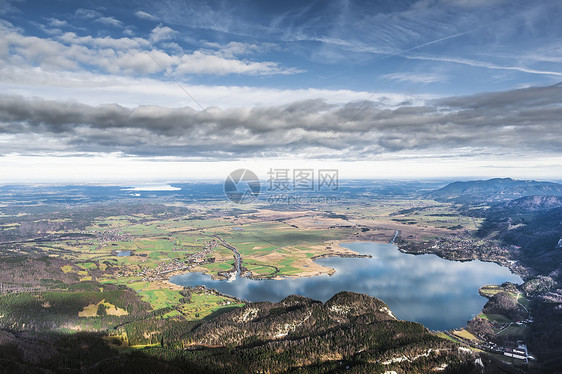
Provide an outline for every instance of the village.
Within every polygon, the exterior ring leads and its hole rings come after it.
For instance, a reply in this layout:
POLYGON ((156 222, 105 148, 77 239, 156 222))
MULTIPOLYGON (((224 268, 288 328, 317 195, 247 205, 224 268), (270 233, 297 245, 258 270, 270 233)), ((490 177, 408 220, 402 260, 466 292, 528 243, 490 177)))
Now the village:
POLYGON ((173 272, 186 270, 194 266, 209 263, 213 263, 215 259, 212 257, 206 257, 218 246, 218 242, 214 239, 213 239, 206 243, 205 242, 203 249, 191 255, 184 260, 180 260, 176 259, 159 262, 155 268, 148 267, 139 271, 136 275, 143 276, 142 281, 147 281, 168 280, 168 274, 173 272))

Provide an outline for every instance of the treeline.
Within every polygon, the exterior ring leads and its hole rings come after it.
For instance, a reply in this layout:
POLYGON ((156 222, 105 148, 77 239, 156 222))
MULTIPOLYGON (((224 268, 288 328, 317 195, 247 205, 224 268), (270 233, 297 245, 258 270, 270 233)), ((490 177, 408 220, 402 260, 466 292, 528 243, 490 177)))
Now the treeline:
POLYGON ((52 288, 67 288, 69 284, 78 282, 79 278, 77 274, 73 273, 65 273, 60 269, 66 265, 72 265, 72 262, 56 258, 44 256, 38 257, 34 257, 17 254, 10 254, 8 255, 0 256, 0 283, 25 286, 52 288))
MULTIPOLYGON (((96 219, 115 216, 129 216, 142 214, 160 219, 169 219, 185 215, 190 212, 189 208, 174 206, 168 206, 161 204, 145 203, 135 204, 120 202, 122 203, 87 205, 70 208, 62 207, 56 211, 36 212, 32 208, 30 214, 25 214, 29 208, 25 206, 9 207, 2 208, 1 212, 7 216, 0 217, 0 225, 10 225, 8 226, 0 226, 0 243, 38 238, 45 236, 50 232, 60 232, 81 231, 92 225, 96 219)), ((140 224, 146 220, 138 218, 140 224)))
POLYGON ((555 208, 547 210, 526 211, 515 208, 499 208, 490 210, 477 233, 479 237, 486 237, 495 232, 495 238, 502 240, 506 244, 515 245, 521 247, 521 260, 536 270, 540 273, 547 273, 559 267, 562 259, 561 251, 555 251, 555 247, 562 235, 562 208, 555 208))
POLYGON ((218 316, 214 319, 189 326, 165 321, 147 327, 151 330, 165 331, 162 335, 161 346, 148 349, 148 353, 166 361, 197 363, 199 369, 211 372, 263 372, 280 373, 301 368, 308 372, 324 372, 341 367, 341 363, 345 362, 346 366, 372 370, 380 370, 391 367, 414 373, 426 372, 444 363, 459 360, 457 348, 454 344, 435 336, 420 324, 396 320, 385 312, 385 304, 379 300, 363 295, 342 292, 324 304, 306 298, 292 296, 279 303, 254 303, 218 316), (411 359, 393 363, 391 359, 405 355, 411 359), (389 359, 392 366, 380 364, 389 359))
MULTIPOLYGON (((346 292, 338 294, 325 304, 298 296, 291 296, 278 303, 251 303, 205 320, 188 322, 180 318, 163 318, 172 308, 166 308, 142 314, 141 306, 138 314, 130 320, 98 334, 92 333, 64 334, 49 332, 10 332, 0 330, 0 361, 2 368, 14 373, 42 372, 49 371, 75 373, 137 372, 191 373, 252 373, 256 372, 283 373, 287 372, 306 373, 350 372, 357 373, 393 371, 411 373, 428 373, 439 367, 445 373, 493 373, 499 364, 484 358, 486 365, 484 369, 475 363, 476 354, 459 350, 456 344, 432 334, 421 324, 396 320, 387 313, 386 305, 378 299, 346 292), (120 355, 116 349, 125 335, 130 345, 148 344, 152 346, 120 355)), ((41 295, 28 295, 32 298, 16 295, 6 299, 0 308, 18 306, 20 312, 25 304, 37 312, 38 302, 48 299, 61 306, 65 296, 41 295)), ((124 290, 117 288, 107 290, 106 300, 126 309, 127 296, 117 295, 124 290)), ((82 295, 76 295, 72 313, 77 310, 79 301, 95 301, 88 293, 92 290, 81 290, 82 295)), ((108 317, 82 318, 102 322, 108 317)), ((510 368, 502 367, 504 373, 516 373, 510 368)))
POLYGON ((0 296, 0 311, 3 315, 0 319, 0 328, 16 331, 46 331, 61 328, 69 328, 73 326, 81 329, 99 331, 113 328, 118 325, 125 324, 150 315, 150 305, 140 300, 136 293, 128 288, 110 285, 103 285, 104 289, 100 291, 98 284, 90 283, 71 286, 68 291, 52 292, 37 292, 15 293, 0 296), (100 303, 103 301, 126 311, 127 315, 120 316, 108 315, 99 316, 95 315, 91 318, 79 317, 79 313, 87 306, 100 303))

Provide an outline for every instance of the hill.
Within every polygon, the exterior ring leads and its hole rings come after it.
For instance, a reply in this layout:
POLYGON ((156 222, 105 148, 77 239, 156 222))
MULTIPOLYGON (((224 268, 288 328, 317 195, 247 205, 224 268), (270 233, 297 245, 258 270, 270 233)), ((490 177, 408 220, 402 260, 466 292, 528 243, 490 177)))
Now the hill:
POLYGON ((493 179, 450 183, 450 184, 440 189, 427 193, 426 197, 441 201, 445 201, 461 203, 469 203, 496 202, 512 200, 528 196, 562 196, 562 185, 557 183, 529 180, 516 180, 509 178, 495 178, 493 179))
MULTIPOLYGON (((510 246, 511 257, 530 271, 522 288, 527 295, 531 297, 531 308, 534 319, 533 327, 526 337, 531 351, 538 352, 539 358, 546 368, 559 368, 561 364, 560 358, 562 353, 559 342, 562 335, 562 315, 559 301, 557 296, 552 299, 551 295, 556 295, 562 285, 562 249, 558 246, 562 237, 562 198, 558 196, 529 196, 509 201, 497 203, 482 212, 485 219, 479 228, 477 235, 483 238, 494 240, 510 246)), ((493 309, 494 304, 487 305, 486 309, 493 309)))
POLYGON ((521 211, 531 212, 547 210, 558 208, 562 207, 562 196, 528 196, 513 200, 501 203, 496 204, 492 209, 500 209, 509 210, 509 209, 521 211))
MULTIPOLYGON (((105 372, 240 373, 262 372, 273 373, 381 372, 427 373, 437 369, 447 368, 444 372, 481 372, 474 364, 477 354, 459 348, 455 343, 432 334, 422 324, 396 320, 384 302, 369 296, 343 291, 324 303, 299 296, 290 296, 277 303, 251 303, 193 325, 158 319, 160 343, 127 354, 125 349, 118 352, 113 344, 93 333, 69 334, 0 331, 0 361, 13 372, 47 372, 53 369, 58 372, 105 372), (36 352, 33 360, 29 359, 28 352, 36 352)), ((493 372, 496 363, 484 358, 487 372, 493 372)))

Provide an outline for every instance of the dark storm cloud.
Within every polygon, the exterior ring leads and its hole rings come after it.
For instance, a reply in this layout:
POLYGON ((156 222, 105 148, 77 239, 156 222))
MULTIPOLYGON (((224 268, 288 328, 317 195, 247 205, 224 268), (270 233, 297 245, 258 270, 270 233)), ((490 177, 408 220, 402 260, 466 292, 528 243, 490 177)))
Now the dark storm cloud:
POLYGON ((515 150, 528 151, 559 151, 562 147, 562 84, 546 87, 535 87, 463 97, 455 97, 436 100, 423 106, 403 106, 395 108, 385 108, 374 102, 356 102, 341 106, 332 105, 320 100, 307 100, 280 106, 230 109, 209 108, 205 111, 197 111, 190 108, 169 108, 154 106, 142 106, 131 109, 117 105, 89 106, 84 104, 31 99, 15 96, 0 96, 0 133, 20 139, 2 152, 33 153, 48 150, 78 152, 122 152, 128 155, 166 155, 202 157, 220 159, 254 156, 284 156, 297 154, 303 156, 357 158, 398 151, 425 151, 443 154, 470 149, 500 154, 515 150))

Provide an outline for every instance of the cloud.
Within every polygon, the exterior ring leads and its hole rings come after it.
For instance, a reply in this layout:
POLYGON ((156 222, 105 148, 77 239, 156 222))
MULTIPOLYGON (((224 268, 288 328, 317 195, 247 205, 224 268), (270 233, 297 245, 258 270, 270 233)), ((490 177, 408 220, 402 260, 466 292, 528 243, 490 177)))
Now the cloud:
POLYGON ((276 45, 272 43, 248 43, 232 41, 224 45, 219 43, 213 42, 208 42, 204 45, 214 50, 216 50, 215 54, 228 58, 233 58, 237 56, 248 55, 255 54, 255 53, 268 51, 276 48, 276 45))
MULTIPOLYGON (((108 103, 116 103, 130 108, 142 105, 157 105, 171 107, 180 107, 194 103, 175 82, 154 77, 129 76, 81 71, 51 71, 33 68, 24 64, 16 65, 0 66, 0 92, 63 101, 72 100, 95 106, 108 103)), ((397 93, 358 91, 347 89, 324 89, 304 88, 296 89, 226 85, 198 85, 179 77, 179 81, 187 91, 204 106, 213 105, 223 108, 282 105, 295 101, 321 98, 330 103, 339 104, 369 98, 378 102, 382 106, 393 107, 407 102, 411 105, 421 105, 427 100, 436 96, 421 94, 411 96, 397 93)))
MULTIPOLYGON (((43 150, 47 147, 77 152, 121 152, 130 156, 148 155, 201 157, 209 159, 227 159, 268 155, 275 156, 357 159, 407 152, 438 154, 442 157, 463 155, 469 157, 475 153, 506 156, 515 152, 554 153, 562 148, 562 108, 559 104, 562 100, 562 84, 552 86, 530 88, 462 97, 454 97, 432 101, 423 106, 402 106, 395 108, 386 108, 375 102, 352 102, 342 105, 329 104, 323 100, 309 100, 291 103, 286 105, 222 109, 213 107, 203 111, 190 108, 172 108, 157 106, 143 106, 128 108, 113 104, 96 106, 66 102, 24 98, 19 96, 0 96, 0 134, 30 140, 17 151, 24 154, 43 150)), ((13 145, 5 149, 16 152, 13 145)))
POLYGON ((160 41, 172 39, 178 32, 166 26, 158 25, 151 31, 150 36, 150 41, 154 43, 160 42, 160 41))
POLYGON ((147 12, 139 10, 134 13, 135 16, 139 18, 148 20, 157 21, 158 19, 158 18, 147 12))
POLYGON ((303 71, 295 68, 281 68, 276 62, 257 62, 226 58, 215 55, 211 55, 201 51, 196 51, 191 54, 185 54, 180 57, 179 62, 175 71, 179 74, 211 74, 215 75, 236 74, 261 75, 281 74, 284 75, 299 73, 303 71))
POLYGON ((21 0, 0 0, 0 15, 6 15, 12 13, 22 13, 18 8, 13 5, 16 3, 20 3, 23 1, 21 0))
POLYGON ((60 20, 56 18, 49 18, 47 19, 48 21, 50 26, 59 28, 61 27, 65 27, 69 25, 67 21, 63 20, 60 20))
POLYGON ((439 1, 445 5, 450 5, 463 8, 473 8, 490 7, 505 3, 505 0, 442 0, 439 1))
POLYGON ((117 27, 123 27, 123 23, 115 18, 110 16, 105 16, 100 12, 95 10, 80 8, 75 11, 75 16, 84 19, 92 20, 94 22, 103 24, 108 26, 117 27))
POLYGON ((481 8, 489 8, 500 4, 505 3, 505 0, 421 0, 412 5, 416 9, 421 9, 437 7, 449 7, 462 8, 470 10, 473 10, 481 8))
POLYGON ((95 37, 89 36, 81 37, 72 32, 68 32, 57 38, 61 41, 71 46, 92 46, 98 48, 105 48, 117 50, 123 50, 139 48, 149 47, 150 43, 146 40, 141 38, 129 38, 125 37, 121 38, 113 38, 108 36, 102 37, 95 37))
POLYGON ((390 73, 392 74, 387 74, 382 77, 391 80, 402 82, 409 82, 427 84, 427 83, 442 82, 447 79, 443 76, 438 74, 424 73, 426 74, 416 73, 390 73))
POLYGON ((116 27, 122 27, 123 25, 123 23, 115 18, 113 17, 100 17, 96 19, 95 18, 94 22, 101 23, 105 25, 116 27))
POLYGON ((93 19, 98 18, 103 16, 103 14, 97 11, 89 9, 80 8, 75 11, 75 15, 81 18, 89 19, 93 19))
MULTIPOLYGON (((6 56, 6 63, 17 65, 28 64, 30 69, 35 66, 48 70, 71 70, 88 69, 93 66, 107 73, 115 74, 119 73, 133 75, 152 74, 163 73, 163 68, 179 75, 194 74, 209 74, 218 75, 237 74, 254 75, 293 74, 301 72, 301 70, 283 67, 278 63, 270 61, 250 61, 237 58, 233 54, 250 51, 251 46, 241 43, 228 43, 226 51, 197 50, 187 54, 176 48, 175 52, 166 52, 152 47, 150 41, 142 38, 122 38, 81 36, 68 32, 54 39, 24 36, 20 31, 8 25, 0 24, 0 53, 6 56)), ((163 41, 172 37, 177 32, 165 26, 157 26, 151 34, 151 41, 163 41)))
POLYGON ((414 55, 412 56, 404 56, 409 59, 445 62, 467 65, 474 67, 479 67, 496 70, 509 70, 522 72, 532 74, 543 75, 547 75, 559 77, 562 77, 562 72, 545 70, 533 69, 522 66, 515 66, 499 65, 487 62, 480 61, 464 58, 442 57, 414 55))

